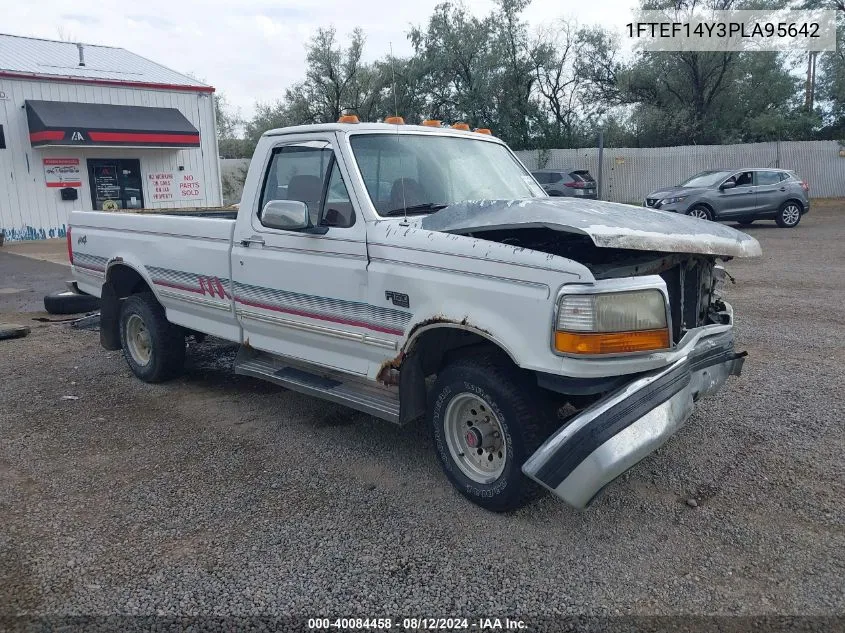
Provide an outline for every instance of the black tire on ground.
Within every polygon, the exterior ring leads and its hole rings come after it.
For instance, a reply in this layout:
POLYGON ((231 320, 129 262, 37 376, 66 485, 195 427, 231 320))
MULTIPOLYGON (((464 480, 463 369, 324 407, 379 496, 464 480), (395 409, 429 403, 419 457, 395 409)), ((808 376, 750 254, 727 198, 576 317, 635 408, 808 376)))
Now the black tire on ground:
POLYGON ((696 211, 702 215, 701 219, 705 219, 710 221, 714 220, 713 212, 707 207, 703 205, 695 205, 687 210, 686 214, 692 216, 696 215, 696 211))
POLYGON ((147 292, 130 296, 123 301, 120 312, 120 339, 124 355, 134 374, 140 379, 151 383, 162 382, 178 376, 183 370, 185 358, 185 337, 182 328, 167 321, 164 310, 152 293, 147 292), (137 357, 132 349, 138 350, 138 343, 130 344, 127 338, 127 328, 131 318, 133 322, 132 330, 140 326, 146 334, 148 357, 145 362, 143 358, 137 357))
POLYGON ((793 228, 797 226, 801 219, 801 206, 796 202, 788 199, 781 207, 775 219, 778 226, 782 228, 793 228))
POLYGON ((4 323, 0 323, 0 340, 3 340, 26 337, 31 331, 29 327, 16 324, 4 323))
POLYGON ((521 472, 522 465, 547 437, 553 418, 554 408, 530 376, 526 376, 502 354, 486 353, 455 360, 440 371, 430 396, 427 418, 439 461, 448 479, 459 492, 476 504, 491 511, 502 512, 513 510, 523 506, 540 492, 540 487, 521 472), (493 482, 481 483, 468 477, 453 456, 449 446, 447 416, 450 403, 456 398, 465 398, 467 394, 483 400, 499 422, 505 442, 504 470, 493 482))
POLYGON ((44 303, 45 309, 48 313, 57 315, 74 314, 97 311, 100 305, 100 301, 97 297, 83 293, 79 293, 68 290, 54 292, 49 294, 44 297, 44 303))
POLYGON ((737 222, 741 225, 746 226, 750 225, 755 221, 752 219, 748 220, 740 220, 737 222))

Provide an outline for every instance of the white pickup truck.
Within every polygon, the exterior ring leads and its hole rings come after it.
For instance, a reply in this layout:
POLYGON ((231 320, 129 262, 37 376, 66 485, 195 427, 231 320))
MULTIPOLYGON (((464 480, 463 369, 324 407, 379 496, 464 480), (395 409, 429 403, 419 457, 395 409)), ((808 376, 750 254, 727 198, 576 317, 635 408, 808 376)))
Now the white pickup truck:
POLYGON ((427 126, 340 123, 278 129, 264 134, 252 159, 239 209, 231 214, 199 210, 194 214, 73 212, 67 236, 75 280, 82 291, 101 297, 101 343, 107 350, 122 348, 131 370, 144 381, 164 381, 182 370, 188 336, 212 335, 241 345, 233 370, 402 424, 425 416, 444 474, 461 493, 484 508, 502 512, 520 506, 543 486, 576 508, 584 508, 603 487, 661 445, 690 416, 696 399, 719 390, 729 375, 738 375, 746 354, 734 352, 732 308, 718 296, 723 271, 716 260, 760 255, 759 243, 745 234, 712 222, 656 210, 605 202, 549 197, 504 143, 486 133, 427 126))

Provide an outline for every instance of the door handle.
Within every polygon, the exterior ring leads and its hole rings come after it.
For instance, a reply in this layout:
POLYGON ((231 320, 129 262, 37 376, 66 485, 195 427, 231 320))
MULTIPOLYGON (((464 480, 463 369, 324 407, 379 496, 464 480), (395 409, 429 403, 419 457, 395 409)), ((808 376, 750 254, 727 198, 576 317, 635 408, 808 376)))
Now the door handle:
POLYGON ((253 237, 241 240, 241 245, 248 248, 252 244, 261 245, 262 247, 265 243, 265 240, 259 236, 251 236, 253 237))
POLYGON ((784 187, 780 187, 779 191, 784 192, 786 191, 786 188, 784 187))

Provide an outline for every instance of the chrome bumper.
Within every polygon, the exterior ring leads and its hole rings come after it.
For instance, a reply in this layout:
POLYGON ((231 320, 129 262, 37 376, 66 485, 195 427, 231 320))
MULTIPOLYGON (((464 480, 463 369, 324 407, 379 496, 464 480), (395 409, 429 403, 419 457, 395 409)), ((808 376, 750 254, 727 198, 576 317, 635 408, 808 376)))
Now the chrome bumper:
POLYGON ((734 353, 732 331, 701 339, 688 356, 667 367, 642 376, 606 396, 579 414, 547 440, 522 466, 523 472, 572 506, 584 509, 604 487, 662 445, 670 436, 680 428, 693 411, 694 401, 719 390, 730 375, 739 375, 747 353, 734 353))

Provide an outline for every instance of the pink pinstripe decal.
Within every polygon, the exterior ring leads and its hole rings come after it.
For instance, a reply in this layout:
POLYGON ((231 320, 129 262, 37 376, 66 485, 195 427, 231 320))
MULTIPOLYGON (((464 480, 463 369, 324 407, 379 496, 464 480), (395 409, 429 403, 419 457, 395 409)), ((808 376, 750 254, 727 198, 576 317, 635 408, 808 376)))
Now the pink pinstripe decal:
POLYGON ((236 296, 235 300, 240 303, 258 308, 310 318, 363 328, 384 333, 391 334, 399 336, 403 334, 403 331, 384 327, 364 322, 319 314, 262 303, 236 296))

